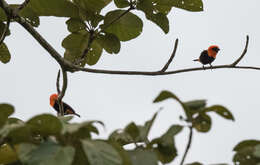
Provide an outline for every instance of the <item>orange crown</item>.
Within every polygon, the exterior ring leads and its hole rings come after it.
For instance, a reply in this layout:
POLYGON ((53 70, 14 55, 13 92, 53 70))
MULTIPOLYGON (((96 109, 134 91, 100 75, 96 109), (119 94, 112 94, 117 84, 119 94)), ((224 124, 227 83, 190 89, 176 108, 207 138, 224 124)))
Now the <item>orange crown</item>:
POLYGON ((55 102, 58 98, 58 95, 56 94, 52 94, 50 97, 50 105, 53 106, 54 106, 55 102))

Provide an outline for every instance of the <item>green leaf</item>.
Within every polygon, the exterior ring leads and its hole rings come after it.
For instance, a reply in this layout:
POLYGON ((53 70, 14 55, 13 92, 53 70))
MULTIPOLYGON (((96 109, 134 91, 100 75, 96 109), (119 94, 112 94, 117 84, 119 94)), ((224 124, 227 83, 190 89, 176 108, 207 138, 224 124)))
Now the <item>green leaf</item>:
POLYGON ((5 64, 9 62, 11 58, 10 52, 9 51, 7 45, 3 42, 0 46, 0 61, 5 64))
POLYGON ((139 130, 137 126, 134 122, 131 122, 131 123, 127 125, 125 129, 124 129, 126 133, 127 133, 133 138, 131 139, 136 139, 140 134, 139 130))
MULTIPOLYGON (((17 161, 18 159, 16 152, 9 146, 11 145, 5 144, 4 144, 0 146, 0 164, 7 164, 17 161)), ((16 145, 15 148, 17 149, 16 145)))
POLYGON ((260 144, 260 141, 258 140, 245 140, 243 141, 242 141, 234 147, 233 151, 239 151, 244 149, 245 148, 250 147, 254 147, 259 144, 260 144))
POLYGON ((160 4, 163 5, 170 5, 170 6, 182 9, 189 11, 195 12, 202 11, 203 11, 203 4, 202 0, 161 0, 160 4))
POLYGON ((39 26, 40 22, 39 18, 36 12, 30 7, 25 7, 25 8, 21 10, 19 14, 23 17, 27 19, 25 20, 30 23, 32 26, 37 27, 39 26))
POLYGON ((121 45, 120 46, 120 42, 116 35, 114 35, 109 33, 106 33, 98 35, 97 39, 96 40, 106 51, 107 52, 111 54, 115 53, 115 54, 119 53, 121 45))
POLYGON ((116 130, 112 132, 109 137, 109 141, 116 142, 122 146, 128 144, 132 143, 134 142, 133 138, 130 136, 131 135, 121 130, 116 130))
POLYGON ((115 5, 119 8, 124 8, 130 6, 130 2, 129 4, 128 0, 114 0, 115 5))
POLYGON ((166 35, 169 31, 169 21, 166 15, 161 13, 158 13, 154 14, 146 14, 146 18, 149 20, 150 20, 159 26, 164 32, 166 35))
POLYGON ((149 150, 143 149, 135 149, 137 150, 133 150, 127 151, 130 157, 131 161, 133 165, 155 165, 159 164, 157 162, 157 157, 155 153, 155 152, 149 150))
POLYGON ((100 58, 102 54, 103 49, 101 45, 96 41, 98 40, 94 40, 92 43, 89 51, 88 54, 87 54, 84 62, 88 64, 89 65, 95 65, 98 61, 100 58))
POLYGON ((115 10, 107 13, 104 19, 104 25, 100 28, 104 29, 104 31, 115 34, 119 39, 121 41, 127 41, 135 38, 141 34, 143 26, 143 22, 142 21, 139 17, 132 13, 125 10, 115 10))
POLYGON ((259 158, 260 158, 260 144, 259 144, 255 146, 255 150, 253 154, 255 156, 259 158))
POLYGON ((232 114, 228 109, 223 106, 219 105, 214 105, 205 109, 206 112, 215 112, 222 117, 229 120, 233 120, 233 121, 235 120, 232 114))
POLYGON ((27 6, 26 8, 29 7, 39 16, 51 16, 64 17, 68 17, 79 18, 79 14, 78 16, 79 11, 77 7, 71 1, 67 0, 30 0, 30 2, 27 6))
POLYGON ((66 136, 76 137, 76 139, 90 138, 91 137, 91 133, 99 134, 99 133, 98 129, 93 125, 96 123, 102 125, 104 128, 104 124, 100 121, 88 121, 80 123, 75 123, 69 124, 63 123, 63 127, 62 134, 66 136))
MULTIPOLYGON (((2 36, 5 28, 6 26, 6 24, 0 21, 0 36, 2 36)), ((10 35, 10 31, 11 30, 7 29, 7 35, 6 33, 7 36, 10 35)))
POLYGON ((79 32, 77 31, 85 30, 86 26, 86 24, 82 21, 79 19, 74 18, 70 18, 70 19, 66 21, 67 27, 69 31, 73 33, 74 32, 79 32))
POLYGON ((198 116, 193 119, 192 124, 195 129, 199 132, 208 132, 210 130, 212 122, 211 121, 210 115, 209 117, 206 113, 199 113, 198 116))
POLYGON ((182 104, 182 101, 175 95, 169 91, 163 91, 158 95, 160 96, 157 96, 153 102, 155 103, 163 101, 170 98, 175 100, 182 104))
POLYGON ((177 155, 177 150, 175 146, 174 137, 176 135, 181 131, 183 127, 179 125, 173 125, 167 130, 168 131, 159 138, 155 138, 157 139, 152 140, 151 144, 155 150, 159 160, 163 163, 168 163, 172 161, 177 155), (157 144, 157 146, 154 146, 154 144, 157 144))
POLYGON ((205 108, 206 104, 206 100, 194 100, 192 101, 184 102, 185 105, 191 110, 196 110, 200 109, 205 108))
POLYGON ((143 11, 145 14, 147 19, 158 25, 166 34, 169 32, 169 21, 167 17, 168 12, 172 9, 171 8, 169 5, 165 6, 166 5, 162 6, 160 5, 160 1, 152 0, 139 0, 137 4, 137 9, 143 11))
MULTIPOLYGON (((192 162, 194 163, 185 164, 188 165, 204 165, 202 163, 198 162, 192 162)), ((214 165, 215 165, 215 164, 214 163, 214 165)))
POLYGON ((72 162, 74 157, 75 151, 74 147, 68 146, 61 146, 54 143, 49 142, 45 142, 38 146, 36 146, 32 144, 20 144, 18 151, 18 154, 20 159, 24 164, 33 165, 39 164, 42 165, 67 165, 71 165, 72 162))
POLYGON ((81 8, 87 11, 93 12, 94 13, 98 12, 99 13, 105 6, 109 4, 112 0, 73 0, 75 4, 76 4, 81 8))
POLYGON ((8 118, 8 116, 9 116, 14 113, 14 107, 12 105, 3 103, 1 104, 0 105, 0 128, 4 125, 8 118))
POLYGON ((27 120, 27 124, 31 127, 32 132, 39 134, 43 136, 55 135, 60 134, 60 133, 62 129, 62 124, 60 120, 56 117, 52 115, 46 114, 41 114, 43 115, 38 115, 34 117, 28 121, 27 120))
POLYGON ((90 164, 95 165, 122 165, 122 160, 118 152, 109 144, 103 141, 93 140, 81 140, 82 145, 83 149, 84 150, 90 164))
POLYGON ((113 147, 119 154, 122 160, 122 165, 133 165, 131 162, 130 158, 126 150, 121 146, 117 143, 116 142, 108 141, 109 144, 113 146, 113 147))

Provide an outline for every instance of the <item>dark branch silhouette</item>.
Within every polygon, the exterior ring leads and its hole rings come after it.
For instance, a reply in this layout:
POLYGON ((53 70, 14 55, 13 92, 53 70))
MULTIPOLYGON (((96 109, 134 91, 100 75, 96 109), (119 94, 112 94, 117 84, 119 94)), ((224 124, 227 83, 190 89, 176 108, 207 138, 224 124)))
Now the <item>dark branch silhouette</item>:
POLYGON ((176 39, 175 42, 174 48, 172 53, 168 61, 162 69, 161 72, 165 72, 168 68, 170 64, 175 56, 177 50, 178 44, 178 39, 176 39))
POLYGON ((190 129, 189 136, 189 137, 187 145, 182 159, 180 165, 183 165, 185 160, 190 148, 192 141, 193 134, 193 130, 192 126, 189 126, 189 131, 190 129))

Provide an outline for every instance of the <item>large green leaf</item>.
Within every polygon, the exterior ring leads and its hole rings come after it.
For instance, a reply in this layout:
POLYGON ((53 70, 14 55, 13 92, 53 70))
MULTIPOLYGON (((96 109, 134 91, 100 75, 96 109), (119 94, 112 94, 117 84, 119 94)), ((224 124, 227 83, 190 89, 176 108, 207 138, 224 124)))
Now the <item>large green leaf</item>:
POLYGON ((39 134, 43 136, 53 135, 57 135, 61 133, 62 128, 62 124, 60 120, 56 117, 52 115, 46 114, 41 114, 43 115, 38 115, 29 120, 27 123, 31 128, 32 132, 39 134))
POLYGON ((114 35, 109 33, 106 33, 98 35, 97 39, 96 40, 106 51, 107 52, 111 54, 115 53, 115 54, 119 53, 121 45, 120 46, 120 42, 116 35, 114 35))
POLYGON ((236 152, 233 158, 233 162, 236 164, 243 165, 255 165, 260 163, 259 151, 258 146, 260 146, 260 141, 254 140, 246 140, 241 142, 235 146, 234 151, 236 152))
POLYGON ((161 13, 157 13, 153 14, 146 14, 146 18, 149 20, 150 20, 159 26, 164 32, 166 35, 169 31, 169 21, 166 15, 161 13))
POLYGON ((132 13, 124 10, 115 10, 107 13, 104 19, 104 25, 100 28, 102 28, 107 32, 115 34, 121 41, 127 41, 135 38, 141 34, 143 26, 143 22, 142 21, 139 17, 132 13))
POLYGON ((130 157, 132 164, 133 165, 156 165, 158 164, 157 160, 157 156, 156 156, 155 152, 151 151, 152 150, 142 149, 137 149, 135 150, 131 150, 127 151, 130 157))
POLYGON ((109 4, 112 0, 73 0, 73 2, 79 6, 81 8, 87 11, 90 11, 94 13, 98 12, 99 13, 105 6, 109 4))
POLYGON ((30 0, 30 3, 27 5, 39 16, 48 16, 67 17, 71 17, 78 18, 79 16, 79 11, 77 7, 71 1, 67 0, 30 0))
POLYGON ((81 140, 83 149, 84 150, 90 164, 93 165, 122 165, 122 160, 118 152, 109 144, 103 141, 95 140, 81 140))
POLYGON ((222 117, 229 120, 233 120, 233 121, 235 120, 232 114, 228 109, 223 106, 219 105, 214 105, 205 109, 206 112, 215 112, 222 117))
POLYGON ((9 62, 11 58, 10 52, 9 51, 7 45, 3 42, 0 46, 0 61, 5 64, 9 62))
POLYGON ((10 116, 13 112, 14 114, 14 107, 12 105, 3 103, 1 104, 0 105, 0 128, 4 125, 8 118, 8 116, 10 116))
POLYGON ((25 143, 20 145, 18 150, 18 154, 20 159, 24 164, 33 165, 71 165, 72 162, 74 157, 75 151, 74 147, 68 146, 61 146, 54 143, 49 142, 45 142, 38 146, 36 146, 32 144, 25 143))
POLYGON ((206 100, 191 100, 193 101, 184 102, 185 105, 191 110, 198 110, 204 108, 205 108, 206 104, 206 100))

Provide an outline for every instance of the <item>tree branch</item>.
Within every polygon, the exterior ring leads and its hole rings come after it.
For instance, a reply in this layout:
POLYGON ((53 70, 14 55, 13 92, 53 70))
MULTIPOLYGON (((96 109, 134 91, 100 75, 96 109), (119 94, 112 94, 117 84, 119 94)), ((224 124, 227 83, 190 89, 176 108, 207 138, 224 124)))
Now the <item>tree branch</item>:
POLYGON ((60 80, 60 70, 59 70, 57 75, 56 86, 57 92, 59 96, 60 93, 60 84, 59 86, 60 80))
POLYGON ((241 55, 236 61, 231 64, 231 66, 236 66, 242 59, 247 52, 247 50, 249 42, 249 37, 247 34, 246 39, 246 44, 244 50, 241 55))
POLYGON ((165 72, 168 68, 170 64, 175 56, 177 50, 178 44, 178 39, 176 39, 175 42, 174 49, 168 61, 165 65, 161 70, 161 72, 165 72))
POLYGON ((27 6, 30 1, 31 0, 25 0, 18 8, 18 10, 21 10, 27 6))
POLYGON ((61 116, 64 116, 64 110, 62 102, 62 100, 65 94, 67 87, 68 84, 67 71, 62 67, 61 66, 63 78, 63 84, 62 89, 59 94, 58 98, 59 110, 61 116))
POLYGON ((0 39, 0 46, 2 44, 4 40, 7 35, 10 24, 10 18, 7 14, 7 22, 4 29, 3 33, 0 39))
POLYGON ((193 134, 193 130, 192 126, 189 126, 189 130, 190 130, 188 142, 186 148, 182 159, 180 165, 183 165, 186 157, 190 148, 192 141, 193 134))

